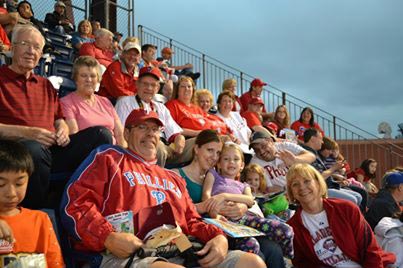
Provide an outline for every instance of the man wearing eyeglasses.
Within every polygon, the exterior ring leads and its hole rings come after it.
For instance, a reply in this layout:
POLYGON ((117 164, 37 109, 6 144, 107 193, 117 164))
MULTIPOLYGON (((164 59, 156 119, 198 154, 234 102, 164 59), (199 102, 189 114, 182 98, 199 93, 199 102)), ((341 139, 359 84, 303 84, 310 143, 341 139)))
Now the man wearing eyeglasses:
POLYGON ((163 167, 167 164, 174 164, 186 162, 191 160, 193 147, 195 138, 186 140, 182 134, 183 130, 175 121, 172 117, 169 111, 163 103, 153 100, 160 87, 161 73, 156 67, 144 67, 140 69, 138 80, 136 84, 137 90, 137 94, 134 96, 122 96, 117 102, 115 107, 121 121, 121 122, 125 122, 127 117, 133 109, 144 109, 148 111, 155 111, 158 115, 160 119, 164 124, 164 129, 162 133, 162 138, 164 138, 165 142, 159 141, 157 152, 158 164, 163 167))
MULTIPOLYGON (((110 145, 104 145, 93 151, 72 176, 62 200, 61 209, 62 213, 61 217, 66 229, 79 241, 76 248, 89 251, 104 252, 101 267, 183 267, 183 258, 165 259, 158 256, 140 258, 133 254, 143 246, 143 228, 148 229, 146 225, 138 226, 143 209, 162 204, 167 205, 172 208, 172 213, 176 223, 184 234, 195 236, 206 245, 194 254, 200 257, 199 264, 203 267, 265 267, 263 261, 255 255, 238 251, 228 251, 228 243, 222 231, 215 226, 204 223, 192 202, 182 178, 175 173, 156 165, 157 148, 161 129, 163 125, 156 112, 142 109, 135 109, 128 116, 125 122, 124 136, 128 143, 128 149, 110 145), (117 212, 132 214, 127 221, 133 224, 135 230, 127 233, 119 232, 106 218, 116 217, 117 212), (128 258, 132 255, 132 265, 127 266, 128 258)), ((159 221, 161 225, 168 222, 162 216, 159 221)))
POLYGON ((39 62, 44 44, 44 39, 40 32, 32 26, 19 26, 14 29, 12 40, 12 64, 8 66, 4 65, 0 69, 0 138, 21 140, 28 149, 33 157, 35 168, 28 185, 27 194, 22 205, 29 208, 38 208, 47 207, 46 199, 48 194, 50 172, 72 172, 88 154, 91 150, 101 144, 111 142, 111 134, 101 127, 90 128, 70 136, 69 131, 63 116, 56 91, 47 79, 33 74, 33 70, 39 62))

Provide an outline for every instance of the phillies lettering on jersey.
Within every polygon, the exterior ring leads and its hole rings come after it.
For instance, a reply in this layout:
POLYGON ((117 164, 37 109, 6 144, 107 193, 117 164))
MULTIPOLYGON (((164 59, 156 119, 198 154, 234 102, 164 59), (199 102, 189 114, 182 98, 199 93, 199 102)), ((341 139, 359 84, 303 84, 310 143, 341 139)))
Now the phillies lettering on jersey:
MULTIPOLYGON (((130 149, 125 150, 117 146, 109 145, 103 145, 94 150, 80 166, 69 181, 65 195, 62 201, 62 220, 71 235, 78 241, 75 245, 77 249, 95 251, 99 252, 105 250, 104 242, 109 234, 114 231, 113 226, 104 217, 124 211, 130 211, 135 215, 143 208, 157 205, 166 202, 170 203, 176 221, 185 234, 192 235, 204 242, 208 241, 219 234, 224 234, 221 230, 214 226, 205 224, 198 213, 187 192, 185 182, 180 176, 173 172, 160 167, 151 162, 146 161, 130 149)), ((134 217, 134 226, 138 224, 136 217, 134 217)))
POLYGON ((152 192, 151 190, 151 194, 153 198, 155 198, 158 205, 163 203, 164 202, 165 202, 166 197, 165 193, 161 192, 162 191, 157 191, 153 190, 152 192))
POLYGON ((266 170, 270 180, 272 180, 278 177, 282 177, 283 176, 285 177, 288 171, 288 167, 284 166, 285 167, 278 167, 270 165, 268 165, 263 168, 266 170))
POLYGON ((167 180, 163 178, 161 179, 156 176, 151 177, 150 175, 146 175, 143 173, 138 172, 134 171, 127 171, 123 173, 123 174, 128 181, 130 185, 130 187, 134 187, 136 185, 140 186, 142 185, 146 185, 153 188, 161 189, 170 191, 174 193, 175 193, 178 198, 181 198, 182 194, 182 193, 179 188, 175 186, 172 182, 167 180))

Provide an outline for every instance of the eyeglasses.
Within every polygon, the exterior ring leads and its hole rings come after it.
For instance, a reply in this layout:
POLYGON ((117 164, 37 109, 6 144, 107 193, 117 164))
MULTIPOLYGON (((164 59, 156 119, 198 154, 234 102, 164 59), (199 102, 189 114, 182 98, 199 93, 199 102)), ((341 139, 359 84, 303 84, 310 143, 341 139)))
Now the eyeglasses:
POLYGON ((144 87, 149 88, 155 88, 159 87, 159 83, 152 83, 144 82, 140 82, 140 85, 141 83, 144 87))
POLYGON ((18 41, 20 42, 16 42, 12 43, 15 45, 19 45, 25 48, 26 49, 31 48, 37 52, 41 52, 42 50, 42 46, 41 46, 37 44, 33 44, 27 41, 18 41))
POLYGON ((159 126, 155 126, 149 127, 147 125, 143 124, 140 124, 136 126, 130 126, 129 129, 136 128, 142 132, 146 132, 151 131, 153 133, 160 133, 163 129, 163 128, 159 126))

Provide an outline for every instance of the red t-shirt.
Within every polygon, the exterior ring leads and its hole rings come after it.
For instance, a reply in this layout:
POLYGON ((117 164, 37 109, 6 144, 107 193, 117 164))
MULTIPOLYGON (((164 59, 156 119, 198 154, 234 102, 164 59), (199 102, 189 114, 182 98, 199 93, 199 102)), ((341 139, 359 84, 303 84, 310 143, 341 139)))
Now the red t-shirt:
POLYGON ((136 88, 136 83, 137 77, 134 77, 134 75, 129 73, 128 72, 124 63, 118 60, 111 63, 107 68, 103 75, 98 94, 105 97, 110 98, 117 98, 121 96, 130 96, 135 95, 137 91, 136 88))
POLYGON ((219 134, 225 135, 232 134, 232 131, 222 119, 216 115, 212 114, 207 114, 207 116, 210 120, 212 125, 212 129, 217 130, 219 134))
MULTIPOLYGON (((245 92, 239 99, 239 101, 241 105, 241 112, 243 111, 247 111, 248 109, 248 105, 252 98, 251 93, 249 92, 245 92)), ((264 105, 263 108, 262 112, 265 113, 266 113, 266 110, 264 105)))
POLYGON ((299 140, 303 141, 304 139, 304 134, 305 130, 309 128, 314 128, 320 131, 323 136, 324 136, 324 133, 320 126, 315 122, 313 127, 312 126, 308 124, 302 123, 298 120, 294 122, 293 122, 290 128, 296 131, 299 140))
POLYGON ((241 113, 241 116, 245 118, 247 122, 247 124, 249 128, 253 128, 255 126, 262 126, 262 123, 260 119, 258 114, 254 112, 250 111, 246 111, 241 113))
POLYGON ((6 32, 2 26, 0 24, 0 40, 4 43, 2 44, 10 46, 11 44, 6 32))
POLYGON ((214 129, 211 123, 206 114, 200 107, 195 105, 192 103, 188 106, 182 102, 176 99, 167 101, 166 106, 170 112, 174 120, 183 128, 194 130, 214 129))
POLYGON ((356 175, 362 175, 364 177, 363 181, 366 182, 370 181, 372 179, 366 175, 364 170, 362 168, 358 168, 353 171, 347 174, 348 179, 349 178, 354 177, 352 178, 357 179, 358 176, 356 175))
POLYGON ((97 47, 94 42, 90 42, 92 43, 83 43, 79 51, 79 55, 82 56, 91 56, 98 60, 98 62, 106 67, 107 67, 112 63, 114 55, 112 51, 108 50, 103 50, 97 47))
POLYGON ((23 75, 16 73, 5 65, 0 68, 1 77, 0 75, 0 123, 43 128, 55 132, 54 125, 55 120, 63 118, 63 115, 56 91, 48 79, 32 74, 28 79, 23 75))

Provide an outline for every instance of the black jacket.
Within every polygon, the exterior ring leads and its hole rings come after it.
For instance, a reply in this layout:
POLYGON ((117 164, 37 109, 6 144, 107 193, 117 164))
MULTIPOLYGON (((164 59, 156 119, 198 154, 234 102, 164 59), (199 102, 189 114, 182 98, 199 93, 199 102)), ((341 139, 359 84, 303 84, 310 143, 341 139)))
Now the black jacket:
POLYGON ((70 33, 74 32, 75 26, 71 23, 67 25, 62 25, 60 22, 63 20, 68 19, 65 14, 61 15, 55 11, 52 13, 47 13, 45 18, 45 22, 48 25, 49 29, 53 30, 56 26, 60 25, 63 26, 64 29, 66 33, 70 33))

